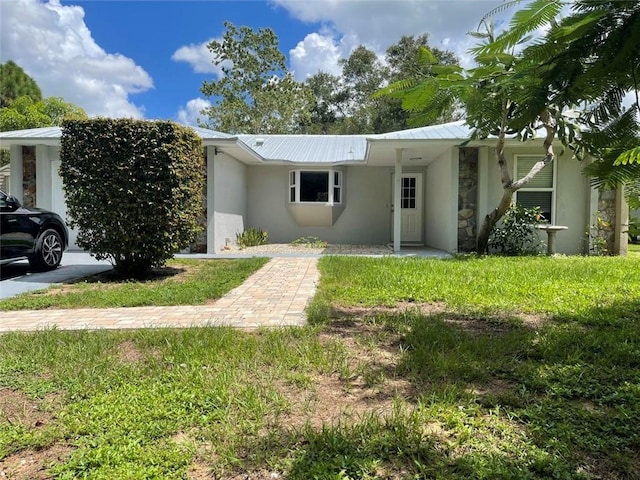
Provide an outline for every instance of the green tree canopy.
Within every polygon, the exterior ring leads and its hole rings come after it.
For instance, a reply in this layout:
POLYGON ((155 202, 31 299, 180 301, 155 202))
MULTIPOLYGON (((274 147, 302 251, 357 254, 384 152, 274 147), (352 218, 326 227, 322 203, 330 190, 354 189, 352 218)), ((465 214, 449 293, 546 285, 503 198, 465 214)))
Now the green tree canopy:
MULTIPOLYGON (((416 63, 421 47, 428 45, 428 34, 419 36, 404 36, 396 43, 388 47, 383 61, 373 50, 361 45, 354 49, 348 58, 341 60, 342 71, 340 76, 331 75, 324 72, 318 72, 307 79, 306 83, 316 95, 316 102, 311 123, 304 130, 310 133, 332 133, 347 134, 380 133, 407 129, 409 116, 403 109, 400 99, 374 95, 379 89, 402 78, 415 78, 431 75, 431 65, 420 65, 416 63)), ((457 64, 457 59, 453 53, 434 49, 434 54, 438 64, 457 64)), ((447 121, 453 119, 453 108, 434 121, 447 121)))
POLYGON ((32 100, 37 101, 42 99, 41 91, 35 80, 25 73, 23 69, 13 61, 9 61, 4 64, 0 64, 0 107, 6 107, 19 97, 26 96, 30 97, 32 100))
POLYGON ((7 107, 0 108, 0 131, 7 131, 61 125, 63 120, 68 119, 79 119, 88 118, 83 109, 65 101, 59 97, 50 97, 43 100, 34 101, 30 96, 23 96, 16 99, 7 107))
POLYGON ((220 67, 223 73, 220 79, 204 83, 201 89, 202 93, 213 98, 214 104, 203 112, 210 117, 205 126, 231 133, 295 133, 301 124, 308 123, 313 105, 313 94, 307 87, 296 81, 286 67, 285 58, 278 48, 278 38, 270 28, 261 28, 256 31, 246 26, 237 27, 229 21, 224 23, 226 30, 221 41, 213 41, 207 46, 214 55, 214 64, 220 67))
POLYGON ((526 49, 525 55, 542 66, 537 72, 548 89, 553 102, 567 109, 578 110, 578 121, 583 127, 583 133, 579 139, 583 147, 599 160, 587 168, 587 172, 595 176, 598 184, 612 186, 626 183, 638 193, 640 189, 640 2, 603 0, 580 0, 572 4, 572 13, 557 23, 552 23, 545 38, 526 49), (624 100, 629 93, 632 99, 631 105, 625 107, 624 100))

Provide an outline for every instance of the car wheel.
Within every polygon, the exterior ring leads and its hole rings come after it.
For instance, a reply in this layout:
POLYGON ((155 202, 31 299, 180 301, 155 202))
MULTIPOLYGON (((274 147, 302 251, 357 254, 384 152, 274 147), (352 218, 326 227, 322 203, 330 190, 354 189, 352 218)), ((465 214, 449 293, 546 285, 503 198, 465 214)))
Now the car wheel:
POLYGON ((63 243, 60 235, 56 230, 48 229, 41 234, 36 243, 36 247, 34 255, 29 260, 30 264, 33 269, 42 271, 47 270, 52 270, 58 267, 62 259, 63 249, 63 243))

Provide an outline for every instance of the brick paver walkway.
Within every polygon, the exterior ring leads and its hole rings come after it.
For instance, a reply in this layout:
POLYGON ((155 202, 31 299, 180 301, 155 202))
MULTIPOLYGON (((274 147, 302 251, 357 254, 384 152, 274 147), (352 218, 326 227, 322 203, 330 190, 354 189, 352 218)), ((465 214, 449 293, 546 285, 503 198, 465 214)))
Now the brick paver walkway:
POLYGON ((64 330, 87 329, 113 329, 202 326, 208 325, 229 326, 237 328, 249 328, 303 325, 306 321, 305 307, 314 294, 319 277, 316 258, 282 258, 272 259, 263 267, 248 278, 245 282, 211 305, 197 306, 149 307, 23 311, 10 311, 0 312, 0 332, 15 331, 31 331, 54 327, 64 330))

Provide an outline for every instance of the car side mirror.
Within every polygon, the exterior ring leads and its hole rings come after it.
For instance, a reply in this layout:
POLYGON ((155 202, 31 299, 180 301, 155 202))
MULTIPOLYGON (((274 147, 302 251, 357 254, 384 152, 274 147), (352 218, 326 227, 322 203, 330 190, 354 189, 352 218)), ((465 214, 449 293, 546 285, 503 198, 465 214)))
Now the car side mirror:
POLYGON ((10 195, 9 195, 3 200, 5 201, 0 201, 0 207, 1 211, 8 212, 13 212, 17 210, 21 205, 19 201, 14 197, 10 195))

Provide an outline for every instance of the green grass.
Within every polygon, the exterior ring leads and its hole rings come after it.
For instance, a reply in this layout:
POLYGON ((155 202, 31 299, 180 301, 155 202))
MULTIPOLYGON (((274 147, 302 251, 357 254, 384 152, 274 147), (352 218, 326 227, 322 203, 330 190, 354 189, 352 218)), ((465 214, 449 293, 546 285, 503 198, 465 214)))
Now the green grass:
POLYGON ((55 478, 130 479, 231 478, 346 479, 400 478, 493 479, 640 479, 640 279, 640 258, 472 258, 449 260, 321 258, 322 278, 312 313, 325 322, 303 328, 250 333, 221 328, 111 332, 48 332, 4 334, 0 340, 0 426, 0 461, 9 470, 28 454, 55 478), (441 303, 435 311, 402 310, 393 306, 405 301, 441 303), (63 456, 49 454, 62 444, 68 449, 63 456))
POLYGON ((628 247, 628 253, 630 257, 640 257, 640 244, 629 244, 628 247))
POLYGON ((604 257, 464 257, 446 260, 411 258, 362 258, 333 256, 322 258, 320 264, 323 280, 316 300, 343 306, 359 306, 394 305, 400 302, 440 302, 457 311, 476 314, 541 313, 559 316, 582 314, 590 315, 596 305, 600 310, 627 304, 629 299, 637 298, 640 287, 640 258, 604 257))
POLYGON ((208 300, 219 298, 233 288, 241 284, 248 276, 267 262, 264 258, 229 260, 204 260, 178 259, 168 262, 167 268, 158 272, 155 278, 145 281, 118 281, 109 275, 102 275, 70 285, 55 286, 43 291, 28 293, 12 298, 0 301, 0 310, 60 308, 98 308, 205 304, 208 300))

